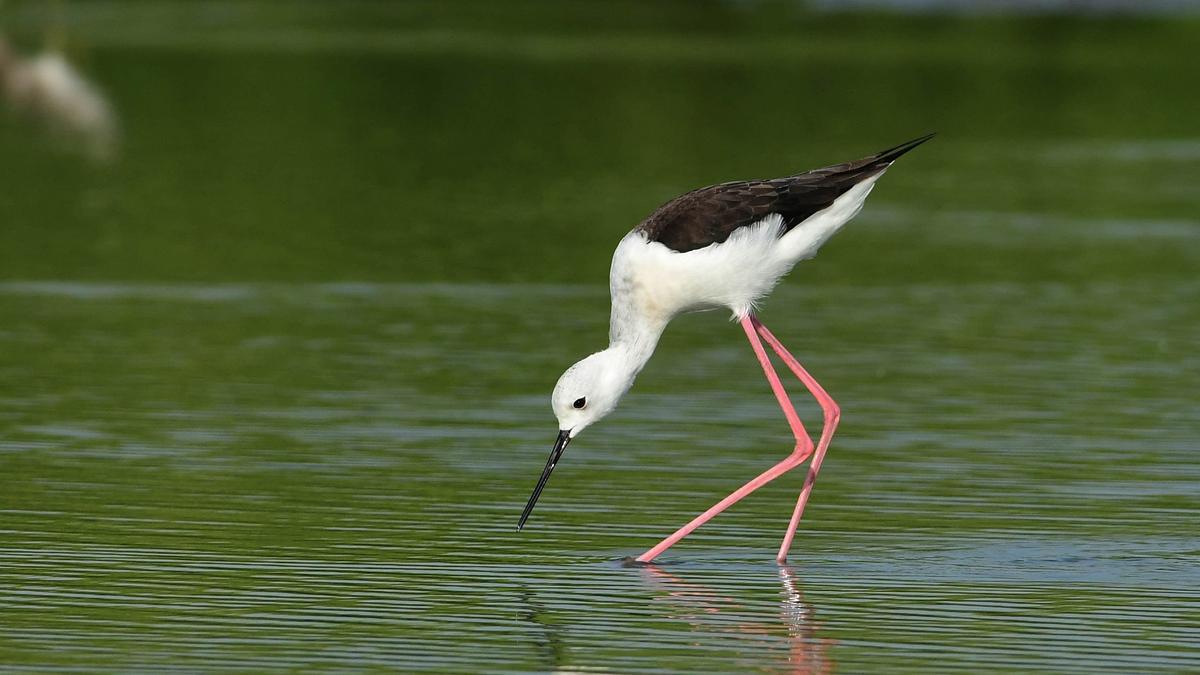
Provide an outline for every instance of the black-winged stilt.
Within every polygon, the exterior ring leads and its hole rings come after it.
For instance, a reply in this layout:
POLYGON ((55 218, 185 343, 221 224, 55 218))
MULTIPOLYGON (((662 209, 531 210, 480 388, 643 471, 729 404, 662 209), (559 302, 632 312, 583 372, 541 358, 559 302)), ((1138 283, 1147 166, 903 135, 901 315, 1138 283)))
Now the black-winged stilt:
POLYGON ((837 404, 753 313, 755 306, 798 261, 814 256, 820 247, 860 210, 873 185, 898 157, 933 137, 933 133, 859 160, 835 165, 784 178, 723 183, 688 192, 660 207, 622 239, 614 253, 610 272, 611 310, 609 347, 574 364, 559 379, 551 398, 560 431, 545 468, 520 518, 518 529, 522 529, 567 444, 585 428, 612 412, 652 354, 670 319, 685 311, 727 306, 742 326, 796 439, 793 452, 637 558, 647 563, 735 502, 811 457, 810 468, 776 559, 783 563, 841 414, 837 404), (817 400, 824 413, 824 426, 815 448, 764 349, 764 340, 817 400))

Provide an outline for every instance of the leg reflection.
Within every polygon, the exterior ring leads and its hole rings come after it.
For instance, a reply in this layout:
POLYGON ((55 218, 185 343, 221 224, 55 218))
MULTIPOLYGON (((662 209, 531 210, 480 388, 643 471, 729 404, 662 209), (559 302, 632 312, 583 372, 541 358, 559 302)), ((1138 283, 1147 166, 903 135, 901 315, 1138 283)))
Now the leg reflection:
POLYGON ((833 663, 828 657, 827 650, 834 640, 815 636, 820 624, 815 620, 813 606, 805 600, 796 575, 789 566, 781 565, 777 569, 782 584, 780 614, 789 635, 789 664, 793 673, 827 673, 832 671, 833 663))
POLYGON ((777 600, 767 604, 758 601, 743 589, 738 592, 745 600, 722 594, 704 585, 687 581, 654 565, 648 565, 639 569, 650 586, 659 593, 656 599, 669 604, 669 617, 687 622, 696 633, 716 638, 751 638, 755 640, 754 650, 746 650, 746 667, 777 669, 792 673, 810 675, 832 672, 834 663, 828 657, 828 648, 835 641, 817 636, 821 625, 815 620, 813 606, 805 601, 798 577, 787 565, 777 567, 781 588, 777 600), (777 638, 768 649, 769 664, 763 664, 755 655, 762 656, 762 637, 777 638))

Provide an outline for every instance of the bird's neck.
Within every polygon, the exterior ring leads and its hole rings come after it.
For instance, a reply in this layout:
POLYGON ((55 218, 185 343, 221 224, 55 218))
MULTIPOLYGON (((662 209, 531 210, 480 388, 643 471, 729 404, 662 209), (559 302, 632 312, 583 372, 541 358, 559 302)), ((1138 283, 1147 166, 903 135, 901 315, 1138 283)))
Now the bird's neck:
POLYGON ((652 355, 659 339, 667 324, 667 321, 650 320, 638 314, 622 312, 614 307, 610 325, 610 343, 609 350, 620 354, 625 365, 630 371, 631 378, 637 375, 652 355))

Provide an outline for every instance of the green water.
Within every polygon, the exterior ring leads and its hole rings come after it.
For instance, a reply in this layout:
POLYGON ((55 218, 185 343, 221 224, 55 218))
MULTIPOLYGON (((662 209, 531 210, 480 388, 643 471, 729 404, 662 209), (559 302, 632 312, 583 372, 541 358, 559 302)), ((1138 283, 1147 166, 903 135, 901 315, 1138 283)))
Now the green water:
MULTIPOLYGON (((0 670, 347 669, 850 672, 935 670, 1178 671, 1200 668, 1200 400, 1200 132, 1195 20, 1174 18, 811 16, 779 6, 524 4, 158 4, 87 2, 63 10, 70 55, 110 96, 123 125, 120 161, 98 167, 53 143, 29 120, 0 116, 0 670), (718 311, 679 318, 619 411, 572 443, 524 533, 514 526, 557 432, 547 396, 562 369, 606 340, 608 256, 619 237, 660 202, 697 184, 774 175, 863 155, 930 130, 940 137, 903 160, 880 182, 861 216, 775 292, 761 316, 841 403, 844 416, 786 568, 772 562, 803 477, 788 474, 717 518, 647 568, 621 565, 790 451, 789 433, 738 327, 718 311)), ((16 3, 0 19, 14 43, 31 49, 44 25, 39 6, 16 3)), ((819 424, 816 405, 796 395, 804 419, 819 424)))

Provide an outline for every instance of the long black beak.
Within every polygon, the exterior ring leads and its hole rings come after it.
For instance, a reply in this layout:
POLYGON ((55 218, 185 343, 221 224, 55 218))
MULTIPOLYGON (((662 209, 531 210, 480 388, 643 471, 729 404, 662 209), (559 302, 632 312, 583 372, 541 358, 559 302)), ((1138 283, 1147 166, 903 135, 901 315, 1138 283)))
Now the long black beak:
POLYGON ((546 465, 536 486, 519 520, 518 531, 522 529, 532 511, 552 472, 565 450, 571 439, 569 430, 561 430, 553 447, 546 465))

